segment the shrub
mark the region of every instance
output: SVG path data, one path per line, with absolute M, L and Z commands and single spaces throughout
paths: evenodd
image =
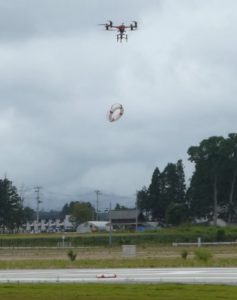
M 225 241 L 226 236 L 225 231 L 224 229 L 218 229 L 216 233 L 216 240 L 219 241 Z
M 205 249 L 199 249 L 195 251 L 194 254 L 196 258 L 202 261 L 206 262 L 210 259 L 212 258 L 212 254 L 209 250 Z
M 75 261 L 75 260 L 77 256 L 77 254 L 73 252 L 72 248 L 71 250 L 69 250 L 67 254 L 70 260 L 71 261 Z
M 187 259 L 188 253 L 189 252 L 185 249 L 181 251 L 181 258 L 183 259 Z

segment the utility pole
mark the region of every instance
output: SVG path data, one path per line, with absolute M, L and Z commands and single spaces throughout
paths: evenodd
M 39 223 L 39 204 L 43 202 L 41 201 L 40 200 L 40 191 L 41 187 L 40 186 L 36 186 L 35 188 L 36 198 L 36 221 L 37 231 L 38 233 Z
M 110 199 L 109 206 L 109 227 L 110 225 L 109 229 L 110 227 L 109 232 L 109 246 L 112 247 L 112 225 L 111 210 L 111 201 Z
M 21 205 L 23 206 L 24 201 L 24 197 L 25 187 L 23 183 L 20 188 L 19 194 L 20 196 Z
M 96 220 L 98 221 L 99 206 L 99 195 L 101 195 L 101 192 L 99 190 L 95 190 L 96 196 Z
M 137 232 L 138 226 L 138 212 L 137 197 L 137 192 L 135 195 L 136 199 L 135 197 L 135 204 L 136 216 L 135 231 L 136 232 Z

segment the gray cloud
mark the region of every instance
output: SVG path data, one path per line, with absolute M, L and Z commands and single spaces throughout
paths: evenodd
M 132 206 L 134 202 L 134 193 L 144 185 L 148 185 L 155 167 L 165 168 L 166 163 L 184 159 L 187 177 L 191 177 L 192 167 L 188 162 L 186 152 L 189 147 L 212 135 L 225 135 L 236 130 L 236 54 L 236 2 L 228 0 L 223 8 L 223 1 L 160 1 L 102 1 L 52 0 L 48 1 L 10 0 L 0 2 L 0 135 L 2 143 L 0 161 L 2 176 L 6 173 L 19 188 L 23 183 L 30 189 L 37 185 L 44 187 L 44 207 L 61 207 L 67 200 L 77 200 L 81 196 L 99 189 L 108 194 L 126 195 L 130 198 L 120 198 Z M 129 33 L 129 43 L 116 43 L 116 32 L 105 32 L 97 24 L 112 19 L 117 22 L 129 22 L 134 19 L 139 20 L 139 31 Z M 116 123 L 109 123 L 106 119 L 106 113 L 110 106 L 117 102 L 123 103 L 125 110 L 124 116 Z M 32 204 L 33 192 L 29 193 L 25 201 Z

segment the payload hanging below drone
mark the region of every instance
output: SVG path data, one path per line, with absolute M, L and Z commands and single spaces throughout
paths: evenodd
M 108 23 L 102 24 L 98 24 L 105 26 L 105 30 L 110 31 L 116 30 L 118 31 L 117 36 L 117 42 L 120 41 L 121 43 L 124 38 L 127 42 L 128 40 L 128 36 L 126 32 L 127 29 L 131 31 L 137 30 L 138 26 L 138 25 L 137 21 L 131 21 L 133 22 L 129 25 L 125 25 L 123 22 L 121 25 L 113 25 L 113 23 L 112 21 L 108 21 Z
M 112 122 L 116 121 L 121 118 L 124 113 L 124 109 L 122 105 L 118 103 L 116 103 L 112 105 L 110 109 L 107 113 L 107 117 L 108 121 Z

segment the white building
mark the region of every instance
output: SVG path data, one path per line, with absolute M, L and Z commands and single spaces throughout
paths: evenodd
M 110 230 L 110 223 L 107 221 L 88 221 L 86 222 L 81 224 L 77 227 L 76 231 L 79 233 L 88 233 L 92 232 L 105 231 L 109 232 Z
M 36 233 L 39 232 L 56 232 L 73 231 L 74 227 L 71 221 L 70 220 L 70 215 L 66 215 L 64 220 L 56 219 L 52 220 L 40 219 L 37 225 L 37 221 L 35 220 L 32 222 L 28 222 L 22 226 L 22 232 Z

